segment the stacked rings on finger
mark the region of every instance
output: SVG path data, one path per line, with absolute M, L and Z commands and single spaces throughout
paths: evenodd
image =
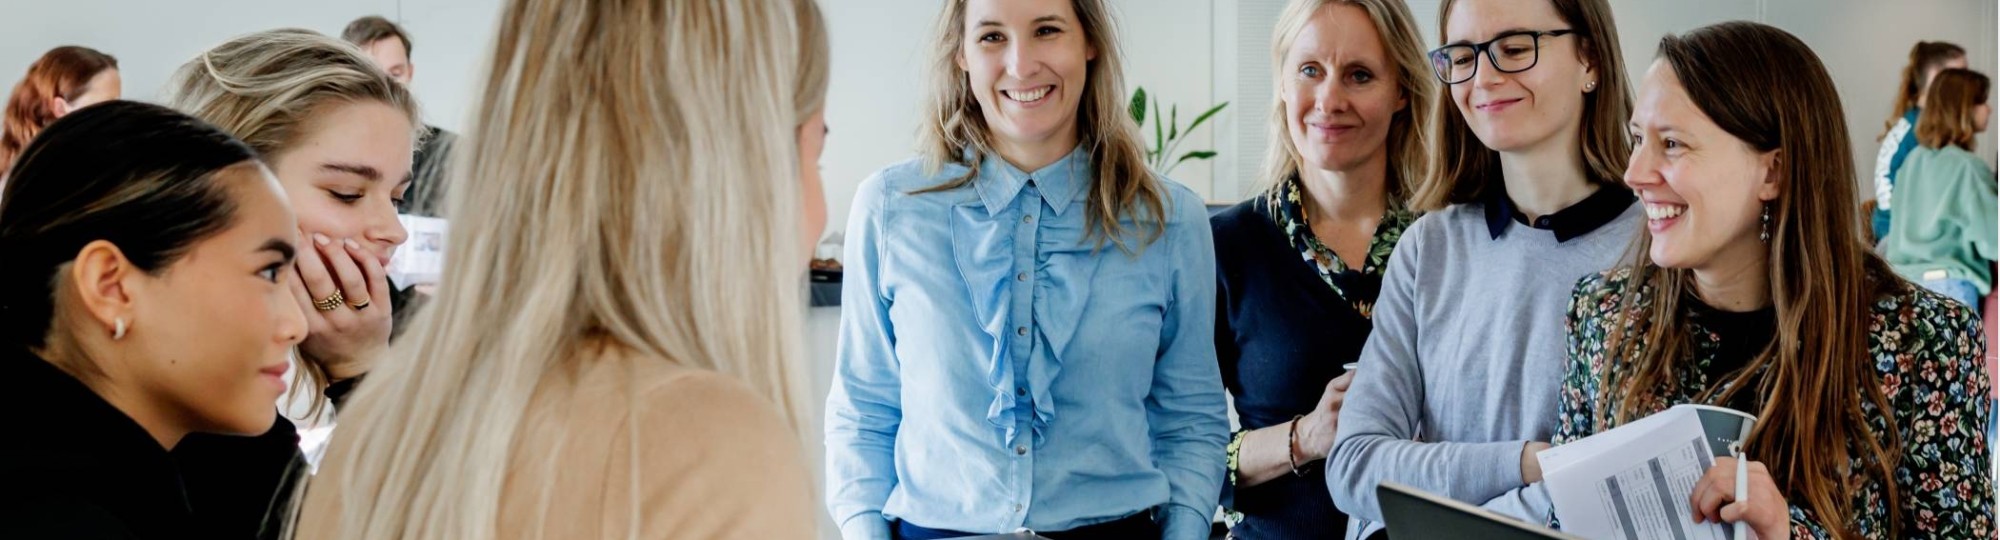
M 314 301 L 314 306 L 318 311 L 325 312 L 330 312 L 346 305 L 344 296 L 338 289 L 330 295 L 322 299 Z

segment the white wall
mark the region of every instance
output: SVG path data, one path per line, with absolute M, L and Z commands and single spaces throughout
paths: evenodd
M 342 0 L 333 2 L 305 0 L 66 0 L 59 2 L 0 0 L 0 82 L 9 91 L 25 70 L 46 49 L 71 43 L 99 49 L 118 58 L 127 99 L 160 101 L 171 72 L 203 50 L 237 35 L 280 27 L 302 27 L 337 37 L 349 20 L 374 13 L 404 23 L 416 46 L 413 61 L 418 69 L 413 86 L 426 111 L 427 121 L 456 130 L 497 23 L 499 0 Z
M 157 99 L 170 72 L 198 52 L 234 35 L 281 26 L 299 26 L 334 35 L 355 16 L 380 13 L 404 24 L 415 40 L 416 90 L 431 123 L 460 130 L 493 38 L 501 0 L 66 0 L 59 2 L 0 0 L 0 80 L 9 86 L 44 49 L 65 43 L 97 47 L 120 58 L 129 99 Z M 1861 175 L 1872 171 L 1875 137 L 1909 45 L 1920 39 L 1943 39 L 1967 46 L 1974 69 L 2000 75 L 1996 55 L 1996 5 L 1989 0 L 1612 0 L 1628 64 L 1636 78 L 1650 62 L 1660 35 L 1732 19 L 1760 20 L 1792 31 L 1820 52 L 1840 89 Z M 1172 176 L 1211 200 L 1237 200 L 1250 190 L 1248 176 L 1262 155 L 1261 126 L 1270 96 L 1244 96 L 1246 78 L 1268 78 L 1269 22 L 1282 0 L 1111 0 L 1123 24 L 1128 86 L 1143 85 L 1157 99 L 1180 104 L 1186 121 L 1210 104 L 1231 100 L 1232 105 L 1185 144 L 1182 149 L 1212 148 L 1223 153 L 1215 162 L 1190 162 Z M 939 7 L 939 0 L 820 0 L 829 20 L 834 66 L 827 114 L 831 132 L 823 161 L 832 232 L 842 230 L 854 189 L 871 171 L 913 155 L 924 51 L 919 48 Z M 829 382 L 836 309 L 813 309 L 810 328 L 815 378 L 821 389 Z M 1437 0 L 1411 0 L 1428 44 L 1435 44 Z M 1981 136 L 1980 151 L 1991 161 L 1995 150 L 1990 136 Z

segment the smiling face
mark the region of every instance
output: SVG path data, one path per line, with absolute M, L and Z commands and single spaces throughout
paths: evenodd
M 967 74 L 970 89 L 998 146 L 1036 149 L 1033 153 L 1065 152 L 1077 143 L 1077 115 L 1085 89 L 1090 61 L 1096 57 L 1070 0 L 967 0 L 957 65 Z
M 1323 7 L 1312 16 L 1293 43 L 1283 62 L 1285 74 L 1281 95 L 1291 140 L 1306 169 L 1348 171 L 1367 164 L 1384 162 L 1390 126 L 1396 113 L 1407 106 L 1380 36 L 1366 10 L 1356 5 L 1336 4 Z
M 306 335 L 306 323 L 285 282 L 293 278 L 292 257 L 299 244 L 296 222 L 276 181 L 254 161 L 217 172 L 235 207 L 230 226 L 191 245 L 187 253 L 155 275 L 134 272 L 131 284 L 133 325 L 125 347 L 144 353 L 132 356 L 128 380 L 164 414 L 191 431 L 255 434 L 269 430 L 275 410 L 273 403 L 286 388 L 283 376 L 289 365 L 288 354 Z
M 407 239 L 407 232 L 398 221 L 396 207 L 408 186 L 412 160 L 412 123 L 405 114 L 378 101 L 331 104 L 312 118 L 299 142 L 277 154 L 272 165 L 298 218 L 300 229 L 308 235 L 321 234 L 332 240 L 353 239 L 385 266 L 396 248 Z
M 1636 143 L 1624 180 L 1644 202 L 1651 239 L 1649 255 L 1658 266 L 1700 270 L 1762 258 L 1761 215 L 1763 205 L 1780 194 L 1774 173 L 1779 153 L 1759 151 L 1721 128 L 1693 103 L 1670 65 L 1663 60 L 1652 63 L 1640 88 L 1630 127 Z
M 1519 73 L 1504 73 L 1491 64 L 1486 53 L 1476 56 L 1477 70 L 1470 80 L 1449 86 L 1453 102 L 1469 127 L 1488 148 L 1505 153 L 1529 152 L 1553 144 L 1576 144 L 1583 116 L 1585 88 L 1596 82 L 1597 72 L 1584 62 L 1579 34 L 1539 37 L 1539 50 L 1500 51 L 1496 53 L 1535 55 L 1535 66 Z M 1509 32 L 1532 31 L 1578 30 L 1565 23 L 1550 0 L 1459 0 L 1452 5 L 1446 25 L 1446 44 L 1481 44 Z

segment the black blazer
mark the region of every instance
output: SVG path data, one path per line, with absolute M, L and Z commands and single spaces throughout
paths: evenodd
M 6 443 L 0 443 L 0 538 L 129 539 L 201 538 L 179 469 L 167 450 L 136 422 L 68 374 L 32 354 L 19 350 L 0 352 L 0 423 L 10 431 Z
M 1211 218 L 1217 254 L 1217 334 L 1215 339 L 1221 375 L 1244 428 L 1255 429 L 1284 424 L 1312 410 L 1329 382 L 1344 373 L 1343 364 L 1357 360 L 1373 325 L 1333 291 L 1291 245 L 1260 195 L 1224 210 Z M 1234 489 L 1232 508 L 1245 516 L 1232 531 L 1232 537 L 1247 539 L 1336 539 L 1344 537 L 1347 516 L 1335 507 L 1325 484 L 1323 463 L 1306 464 L 1304 477 L 1287 474 L 1257 486 Z

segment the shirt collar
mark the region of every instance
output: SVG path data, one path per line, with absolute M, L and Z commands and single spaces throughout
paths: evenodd
M 1636 200 L 1636 196 L 1627 188 L 1621 185 L 1606 184 L 1584 199 L 1552 214 L 1537 218 L 1532 224 L 1519 211 L 1503 189 L 1488 189 L 1485 199 L 1486 221 L 1491 238 L 1498 239 L 1514 221 L 1532 228 L 1552 231 L 1558 242 L 1565 242 L 1589 233 L 1616 219 Z
M 1088 184 L 1093 172 L 1088 151 L 1080 144 L 1067 155 L 1053 163 L 1031 172 L 1023 172 L 995 153 L 988 153 L 981 158 L 979 173 L 974 185 L 989 215 L 994 215 L 1007 208 L 1031 180 L 1035 183 L 1038 192 L 1059 217 Z

